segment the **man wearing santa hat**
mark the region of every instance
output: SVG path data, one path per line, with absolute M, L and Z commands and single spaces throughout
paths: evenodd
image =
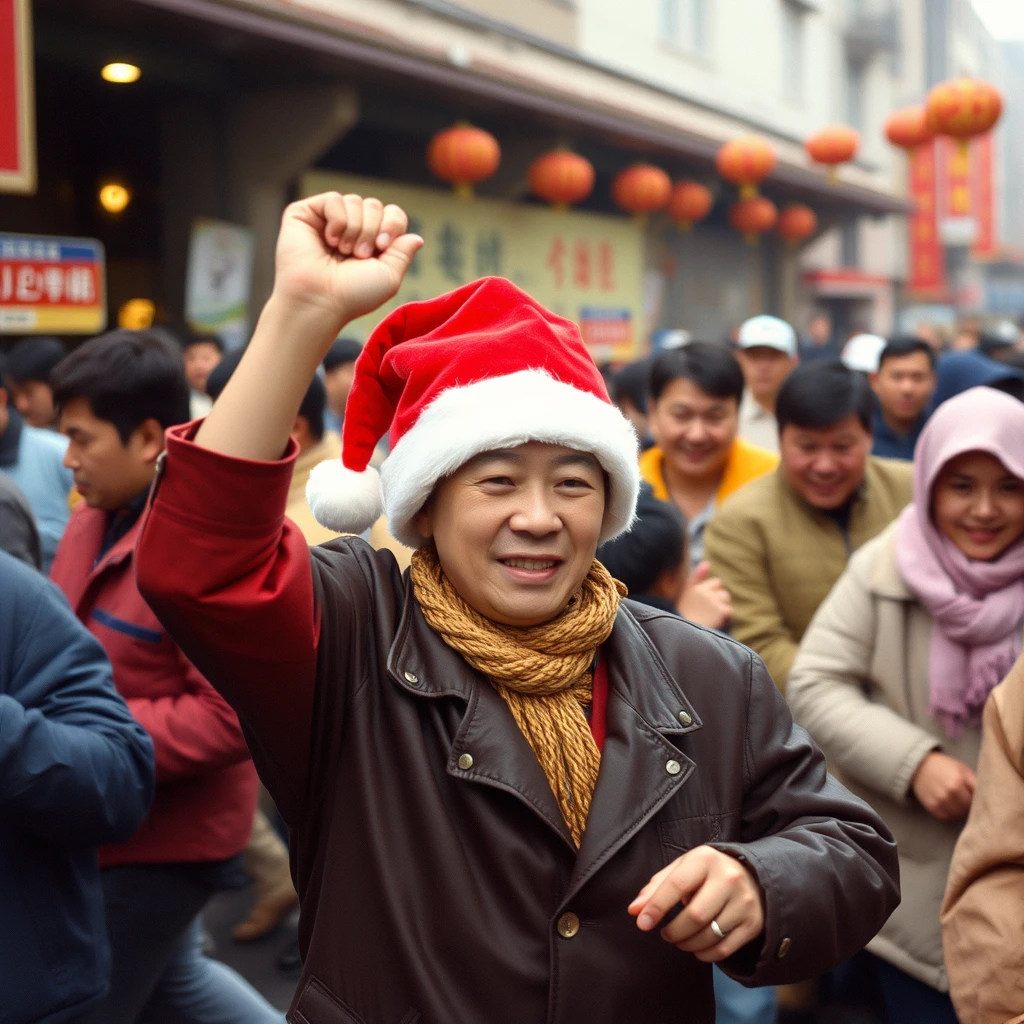
M 406 233 L 406 214 L 376 200 L 332 193 L 293 203 L 283 217 L 274 290 L 240 366 L 205 422 L 172 429 L 136 554 L 139 586 L 185 651 L 238 711 L 261 775 L 290 827 L 305 970 L 289 1018 L 297 1024 L 490 1024 L 714 1021 L 711 962 L 749 985 L 774 984 L 813 976 L 848 958 L 874 935 L 899 900 L 895 848 L 880 819 L 827 775 L 821 755 L 791 717 L 758 657 L 729 639 L 631 601 L 593 556 L 598 544 L 630 528 L 638 486 L 635 432 L 613 405 L 574 324 L 553 315 L 507 281 L 485 278 L 436 299 L 402 306 L 379 323 L 359 357 L 344 422 L 342 460 L 315 473 L 308 492 L 314 513 L 330 529 L 356 533 L 386 510 L 394 536 L 417 549 L 410 571 L 400 575 L 392 555 L 349 536 L 310 550 L 284 513 L 295 448 L 288 435 L 306 386 L 341 327 L 393 297 L 423 240 Z M 378 478 L 368 464 L 376 443 L 390 429 L 391 451 Z

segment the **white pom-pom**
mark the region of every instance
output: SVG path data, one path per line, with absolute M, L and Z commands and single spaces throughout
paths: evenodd
M 324 527 L 339 533 L 359 534 L 373 525 L 383 512 L 383 500 L 378 472 L 372 466 L 361 472 L 356 472 L 345 467 L 339 457 L 319 463 L 310 473 L 306 488 L 306 498 L 315 519 Z

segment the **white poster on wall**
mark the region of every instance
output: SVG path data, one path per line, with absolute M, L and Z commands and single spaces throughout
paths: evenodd
M 204 219 L 194 221 L 190 241 L 186 281 L 185 318 L 195 331 L 218 335 L 228 349 L 242 347 L 248 340 L 250 299 L 254 241 L 252 232 L 247 228 L 227 222 Z

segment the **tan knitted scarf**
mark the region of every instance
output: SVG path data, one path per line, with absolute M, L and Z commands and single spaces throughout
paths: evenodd
M 416 597 L 428 623 L 451 648 L 461 653 L 468 663 L 487 676 L 504 699 L 545 773 L 577 847 L 583 835 L 600 766 L 600 755 L 581 705 L 590 705 L 592 698 L 592 665 L 595 651 L 610 635 L 620 600 L 627 590 L 595 559 L 579 591 L 555 620 L 538 626 L 519 628 L 498 624 L 480 615 L 461 598 L 442 570 L 433 545 L 418 549 L 412 556 L 411 575 Z

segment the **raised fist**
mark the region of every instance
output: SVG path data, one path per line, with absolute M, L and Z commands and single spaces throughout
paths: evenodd
M 419 236 L 407 233 L 407 216 L 401 208 L 393 204 L 384 206 L 379 199 L 329 192 L 291 203 L 284 212 L 276 251 L 275 296 L 291 305 L 320 311 L 340 329 L 345 323 L 376 309 L 396 294 L 413 258 L 424 242 Z

